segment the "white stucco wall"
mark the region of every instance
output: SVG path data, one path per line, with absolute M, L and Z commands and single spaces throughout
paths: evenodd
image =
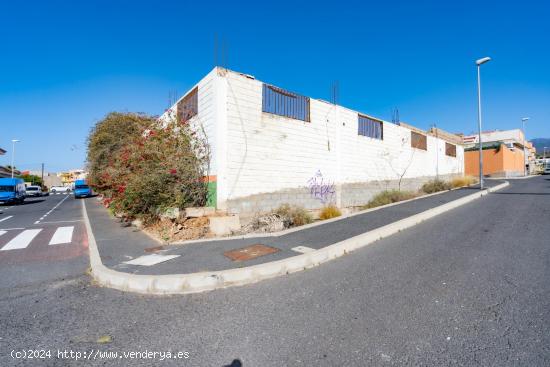
M 404 178 L 435 176 L 437 170 L 440 175 L 463 174 L 464 155 L 462 146 L 457 146 L 457 158 L 445 156 L 445 141 L 427 134 L 428 151 L 411 148 L 410 142 L 411 130 L 388 122 L 383 122 L 384 138 L 380 140 L 358 135 L 357 111 L 310 98 L 311 123 L 262 112 L 262 82 L 246 75 L 216 67 L 198 83 L 198 114 L 188 122 L 195 128 L 203 127 L 212 152 L 210 175 L 217 176 L 217 202 L 219 208 L 225 209 L 227 201 L 264 193 L 272 193 L 287 189 L 307 187 L 311 179 L 322 175 L 323 182 L 340 185 L 369 182 L 380 184 L 381 190 L 387 181 L 396 180 L 405 172 Z
M 320 170 L 325 180 L 339 184 L 375 181 L 396 180 L 405 171 L 405 178 L 436 175 L 436 161 L 440 175 L 451 174 L 463 174 L 463 148 L 457 145 L 457 158 L 445 156 L 445 141 L 428 135 L 428 151 L 412 148 L 410 144 L 410 129 L 384 121 L 384 140 L 379 140 L 357 135 L 358 125 L 357 112 L 319 100 L 310 99 L 311 123 L 262 112 L 262 82 L 229 71 L 225 77 L 227 81 L 227 143 L 228 149 L 226 167 L 227 195 L 225 199 L 230 200 L 254 194 L 273 192 L 288 188 L 307 186 L 310 179 Z

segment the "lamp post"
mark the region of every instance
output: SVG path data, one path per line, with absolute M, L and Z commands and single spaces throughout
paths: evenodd
M 485 57 L 480 59 L 476 60 L 477 70 L 478 107 L 478 133 L 479 155 L 479 172 L 480 190 L 484 189 L 483 188 L 483 168 L 482 147 L 482 140 L 481 136 L 482 128 L 482 123 L 481 100 L 481 93 L 480 70 L 480 66 L 485 63 L 492 59 L 489 57 Z
M 546 159 L 546 149 L 548 149 L 548 147 L 544 147 L 543 150 L 543 158 Z
M 15 143 L 20 142 L 20 140 L 14 139 L 12 139 L 12 149 L 11 166 L 11 178 L 14 178 L 14 165 L 15 147 Z
M 526 136 L 525 123 L 531 118 L 527 117 L 525 117 L 521 119 L 522 123 L 523 138 L 523 142 L 524 162 L 524 176 L 527 176 L 527 169 L 528 157 L 528 153 L 526 154 L 527 149 L 526 148 Z

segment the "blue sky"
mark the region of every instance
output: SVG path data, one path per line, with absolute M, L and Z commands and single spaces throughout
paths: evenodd
M 340 82 L 340 104 L 388 120 L 394 107 L 398 108 L 402 120 L 425 129 L 434 123 L 448 131 L 469 133 L 476 130 L 476 78 L 474 60 L 485 55 L 494 59 L 482 69 L 484 116 L 484 130 L 519 128 L 521 117 L 529 116 L 527 138 L 550 137 L 550 5 L 544 1 L 442 1 L 313 2 L 285 1 L 270 2 L 158 1 L 49 1 L 1 2 L 0 10 L 0 146 L 10 152 L 0 158 L 0 164 L 9 164 L 12 138 L 21 139 L 16 149 L 16 166 L 23 169 L 38 169 L 42 161 L 50 171 L 82 167 L 85 160 L 85 140 L 90 127 L 110 111 L 136 111 L 159 114 L 168 106 L 169 91 L 177 90 L 180 95 L 214 67 L 214 39 L 225 40 L 227 51 L 227 67 L 254 75 L 259 79 L 308 96 L 330 100 L 330 86 L 335 79 Z

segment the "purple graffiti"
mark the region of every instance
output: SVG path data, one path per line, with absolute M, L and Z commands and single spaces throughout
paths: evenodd
M 332 202 L 334 198 L 336 192 L 334 182 L 330 182 L 325 179 L 322 174 L 320 170 L 318 170 L 313 177 L 310 178 L 307 182 L 308 186 L 310 190 L 310 195 L 314 198 L 320 200 L 324 204 Z

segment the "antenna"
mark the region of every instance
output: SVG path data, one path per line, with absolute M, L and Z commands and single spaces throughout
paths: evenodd
M 399 111 L 397 107 L 394 107 L 392 110 L 392 123 L 397 124 L 401 123 L 400 122 L 400 120 Z
M 339 103 L 339 82 L 338 80 L 334 80 L 331 87 L 331 101 L 334 105 L 338 105 Z

